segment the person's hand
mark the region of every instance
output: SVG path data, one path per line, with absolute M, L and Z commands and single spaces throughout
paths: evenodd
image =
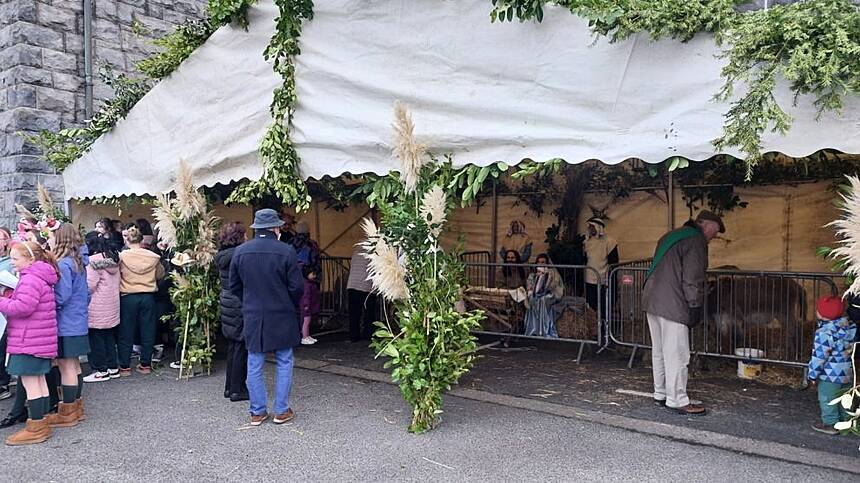
M 703 307 L 688 307 L 689 319 L 689 326 L 692 327 L 698 325 L 702 322 L 703 316 Z

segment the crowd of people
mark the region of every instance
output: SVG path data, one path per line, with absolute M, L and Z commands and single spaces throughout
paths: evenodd
M 44 442 L 51 437 L 53 429 L 73 427 L 85 418 L 83 384 L 108 381 L 137 373 L 147 376 L 163 356 L 165 343 L 176 343 L 169 292 L 170 255 L 167 249 L 159 243 L 148 220 L 141 219 L 123 226 L 115 220 L 101 219 L 85 237 L 76 226 L 52 219 L 47 223 L 24 218 L 15 232 L 0 227 L 0 273 L 7 272 L 17 283 L 7 281 L 0 297 L 0 312 L 7 322 L 0 341 L 0 399 L 11 398 L 13 385 L 15 401 L 7 416 L 0 421 L 2 429 L 24 423 L 26 427 L 6 438 L 7 445 L 24 445 Z M 320 291 L 321 263 L 319 246 L 311 239 L 306 222 L 293 226 L 292 219 L 277 228 L 276 248 L 290 255 L 290 290 L 258 304 L 260 290 L 252 281 L 271 268 L 259 253 L 249 258 L 260 265 L 243 277 L 233 262 L 234 255 L 251 249 L 257 240 L 272 234 L 272 227 L 253 226 L 259 236 L 247 243 L 246 226 L 238 221 L 224 225 L 219 234 L 220 249 L 214 260 L 221 276 L 220 310 L 222 333 L 229 346 L 224 396 L 232 401 L 251 401 L 252 415 L 266 404 L 255 397 L 262 384 L 262 352 L 272 351 L 272 334 L 260 333 L 295 326 L 295 333 L 273 345 L 310 345 L 316 342 L 309 334 L 311 324 L 320 311 Z M 288 308 L 294 313 L 295 325 L 280 319 Z M 92 371 L 84 377 L 80 360 L 85 357 Z M 249 297 L 243 287 L 256 286 Z M 262 286 L 278 287 L 271 279 Z M 170 365 L 179 369 L 179 360 Z

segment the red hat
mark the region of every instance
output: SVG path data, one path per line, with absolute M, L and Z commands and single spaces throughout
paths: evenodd
M 842 299 L 836 296 L 831 295 L 821 297 L 817 302 L 816 307 L 817 311 L 821 318 L 829 320 L 835 320 L 842 317 L 845 309 L 845 305 Z

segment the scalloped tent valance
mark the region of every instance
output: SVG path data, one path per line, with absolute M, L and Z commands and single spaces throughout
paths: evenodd
M 711 38 L 702 35 L 684 45 L 674 41 L 651 42 L 645 34 L 618 45 L 592 39 L 585 22 L 559 7 L 550 7 L 542 23 L 490 24 L 487 0 L 380 1 L 316 0 L 314 19 L 305 26 L 295 69 L 298 101 L 292 139 L 302 160 L 302 176 L 309 178 L 367 172 L 384 173 L 397 168 L 390 154 L 392 106 L 396 98 L 407 102 L 414 115 L 419 137 L 436 153 L 452 153 L 456 164 L 486 165 L 501 160 L 513 165 L 521 159 L 563 158 L 573 163 L 596 158 L 612 164 L 634 156 L 653 163 L 678 155 L 701 160 L 716 154 L 710 141 L 720 134 L 726 105 L 710 101 L 720 84 L 718 51 Z M 273 32 L 277 8 L 268 0 L 253 6 L 249 14 L 250 31 L 225 26 L 137 104 L 129 115 L 64 172 L 67 198 L 154 194 L 169 190 L 180 158 L 189 161 L 196 181 L 206 186 L 260 176 L 259 142 L 271 120 L 268 110 L 274 90 L 282 81 L 261 56 Z M 860 153 L 860 103 L 850 98 L 842 116 L 826 114 L 816 122 L 816 109 L 803 98 L 788 112 L 796 118 L 789 135 L 765 134 L 763 149 L 802 157 L 824 147 Z M 781 101 L 790 106 L 790 95 L 784 89 Z

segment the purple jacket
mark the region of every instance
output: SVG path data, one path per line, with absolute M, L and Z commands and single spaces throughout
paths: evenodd
M 6 351 L 10 354 L 25 354 L 45 358 L 53 358 L 57 356 L 57 325 L 55 297 L 53 288 L 58 280 L 58 274 L 52 266 L 42 261 L 38 261 L 21 271 L 18 285 L 10 298 L 0 298 L 0 310 L 7 318 L 8 347 Z

